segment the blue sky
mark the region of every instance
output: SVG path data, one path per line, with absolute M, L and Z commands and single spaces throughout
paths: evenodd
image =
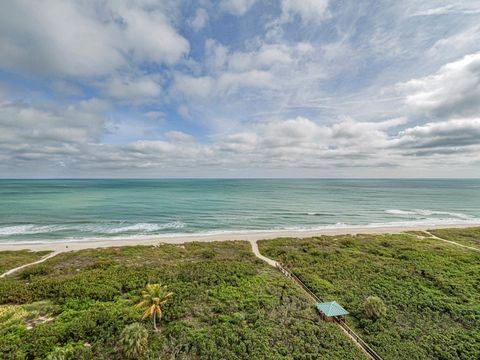
M 480 4 L 476 1 L 389 1 L 281 0 L 155 1 L 151 0 L 109 1 L 5 0 L 0 5 L 0 177 L 480 177 Z

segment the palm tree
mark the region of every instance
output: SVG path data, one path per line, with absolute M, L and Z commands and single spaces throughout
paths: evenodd
M 160 284 L 146 284 L 146 291 L 142 291 L 143 300 L 135 306 L 141 308 L 147 308 L 143 314 L 142 319 L 149 317 L 149 316 L 153 318 L 154 329 L 158 331 L 156 323 L 157 315 L 160 321 L 162 315 L 162 311 L 161 306 L 164 305 L 173 294 L 173 292 L 167 292 L 167 286 L 163 286 Z
M 120 342 L 122 350 L 127 359 L 138 359 L 143 358 L 147 350 L 148 344 L 148 332 L 143 325 L 137 323 L 133 323 L 125 327 L 121 334 Z

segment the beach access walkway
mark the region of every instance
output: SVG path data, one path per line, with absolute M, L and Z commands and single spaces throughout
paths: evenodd
M 307 293 L 309 297 L 317 303 L 321 303 L 322 301 L 311 289 L 292 272 L 288 270 L 285 266 L 280 263 L 261 254 L 258 248 L 257 240 L 250 240 L 253 252 L 255 256 L 272 266 L 276 268 L 284 275 L 296 283 Z M 367 358 L 373 360 L 383 360 L 376 352 L 347 325 L 343 319 L 335 318 L 334 321 L 340 328 L 354 343 L 358 347 L 362 350 Z
M 257 241 L 255 240 L 251 240 L 248 242 L 250 242 L 254 255 L 265 262 L 274 267 L 276 267 L 280 264 L 274 260 L 262 255 L 259 251 Z

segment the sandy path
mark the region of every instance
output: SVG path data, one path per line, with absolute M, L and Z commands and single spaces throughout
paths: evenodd
M 0 278 L 10 275 L 24 268 L 37 264 L 41 263 L 52 257 L 57 255 L 60 252 L 53 252 L 36 261 L 31 263 L 24 264 L 20 266 L 9 270 L 0 275 Z
M 264 261 L 270 265 L 274 267 L 277 267 L 277 262 L 267 257 L 262 255 L 259 251 L 258 247 L 257 240 L 251 240 L 248 242 L 250 242 L 252 249 L 253 252 L 255 256 Z
M 426 230 L 424 232 L 428 234 L 431 238 L 443 241 L 457 246 L 472 250 L 476 251 L 480 251 L 480 249 L 478 248 L 473 247 L 465 245 L 449 240 L 442 238 L 439 237 Z

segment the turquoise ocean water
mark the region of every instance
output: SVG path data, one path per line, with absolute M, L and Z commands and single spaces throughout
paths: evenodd
M 243 231 L 274 230 L 307 230 L 358 225 L 379 226 L 411 225 L 474 224 L 480 223 L 480 180 L 374 180 L 304 179 L 287 180 L 255 179 L 249 180 L 240 179 L 236 180 L 0 180 L 0 242 L 37 242 L 62 240 L 143 238 L 193 233 L 223 233 Z

